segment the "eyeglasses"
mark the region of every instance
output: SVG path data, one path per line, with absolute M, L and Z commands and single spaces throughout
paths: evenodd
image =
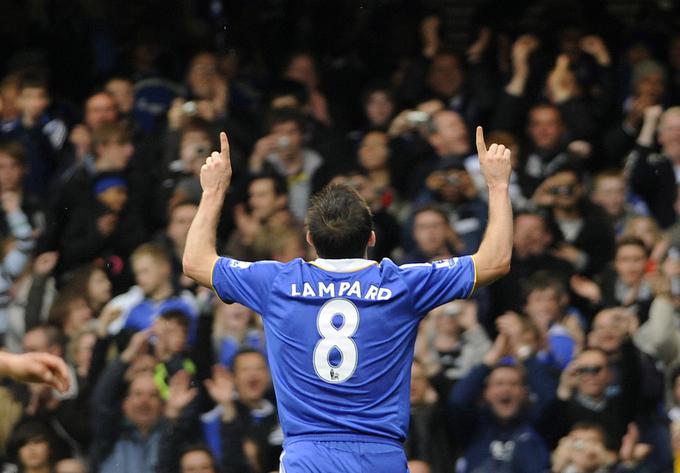
M 595 365 L 591 366 L 582 366 L 577 369 L 575 371 L 577 375 L 581 376 L 586 374 L 595 375 L 599 374 L 604 368 L 603 366 L 599 365 Z

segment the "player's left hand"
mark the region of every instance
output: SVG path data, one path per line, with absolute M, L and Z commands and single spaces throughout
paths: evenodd
M 70 380 L 67 367 L 63 359 L 51 354 L 40 352 L 30 352 L 32 353 L 17 354 L 3 353 L 4 363 L 6 367 L 7 374 L 12 378 L 19 381 L 24 382 L 44 383 L 61 392 L 66 392 L 69 388 L 70 384 Z
M 476 142 L 481 171 L 485 179 L 487 184 L 490 188 L 497 187 L 502 187 L 506 188 L 509 184 L 511 171 L 511 153 L 510 149 L 501 144 L 491 144 L 487 150 L 482 127 L 478 126 L 476 132 Z
M 229 145 L 226 133 L 220 132 L 221 152 L 214 151 L 206 160 L 206 163 L 201 167 L 200 174 L 200 181 L 203 192 L 226 193 L 230 183 L 232 174 Z

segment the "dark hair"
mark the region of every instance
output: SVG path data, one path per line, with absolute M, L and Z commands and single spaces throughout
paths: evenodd
M 272 181 L 274 192 L 276 196 L 286 195 L 288 192 L 288 185 L 287 181 L 284 177 L 277 173 L 273 172 L 261 172 L 263 173 L 256 174 L 251 177 L 249 183 L 249 187 L 255 180 L 268 180 Z
M 265 355 L 261 352 L 253 348 L 245 347 L 240 348 L 232 358 L 231 363 L 231 369 L 233 373 L 236 369 L 236 365 L 239 358 L 246 355 L 251 354 L 255 354 L 260 357 L 267 363 Z
M 431 212 L 436 214 L 440 216 L 448 226 L 449 222 L 449 218 L 448 215 L 444 209 L 440 206 L 436 204 L 426 204 L 416 209 L 413 213 L 413 222 L 415 225 L 415 221 L 418 215 L 427 212 Z
M 92 149 L 96 150 L 100 146 L 107 145 L 113 142 L 122 143 L 128 143 L 132 141 L 132 134 L 129 128 L 124 123 L 102 123 L 93 130 L 92 135 Z
M 76 291 L 71 289 L 72 290 L 62 290 L 55 299 L 49 311 L 48 318 L 48 323 L 63 330 L 71 311 L 72 304 L 77 301 L 81 300 L 87 303 L 87 296 L 85 292 Z
M 561 110 L 558 106 L 550 102 L 545 101 L 541 101 L 531 106 L 529 110 L 529 114 L 536 110 L 545 109 L 550 109 L 555 111 L 558 115 L 561 122 L 564 123 Z
M 281 79 L 270 88 L 269 95 L 269 103 L 271 104 L 275 99 L 288 96 L 293 96 L 301 107 L 308 103 L 309 99 L 309 93 L 306 87 L 301 83 L 286 79 Z
M 45 75 L 35 70 L 27 70 L 22 73 L 18 86 L 18 90 L 21 91 L 27 88 L 37 88 L 44 89 L 47 93 L 49 90 L 49 85 Z
M 304 134 L 305 126 L 305 120 L 303 115 L 297 110 L 293 108 L 287 107 L 285 108 L 273 109 L 269 117 L 269 130 L 271 130 L 277 125 L 293 121 L 297 126 L 300 132 Z
M 183 125 L 180 130 L 180 136 L 182 137 L 186 134 L 190 132 L 198 132 L 202 133 L 207 136 L 212 143 L 212 138 L 214 130 L 211 124 L 206 120 L 202 118 L 198 117 L 190 117 Z
M 500 369 L 508 368 L 516 371 L 519 375 L 523 386 L 526 386 L 527 382 L 527 373 L 525 367 L 521 364 L 519 364 L 514 361 L 508 361 L 502 360 L 490 368 L 489 372 L 484 380 L 485 385 L 488 384 L 488 380 L 494 372 Z
M 7 141 L 9 142 L 0 143 L 0 153 L 8 156 L 12 159 L 19 165 L 23 167 L 27 167 L 27 160 L 25 147 L 21 143 L 17 141 Z
M 55 346 L 56 345 L 63 349 L 64 345 L 64 338 L 63 334 L 57 326 L 47 323 L 42 323 L 27 330 L 26 333 L 37 331 L 42 331 L 45 335 L 47 339 L 47 343 L 49 347 Z
M 50 450 L 49 457 L 51 462 L 54 455 L 52 448 L 54 440 L 52 432 L 46 424 L 37 420 L 26 420 L 18 424 L 14 429 L 11 436 L 8 441 L 7 450 L 8 457 L 13 461 L 18 462 L 18 456 L 19 450 L 27 444 L 33 441 L 43 441 L 50 445 Z
M 90 263 L 90 264 L 80 267 L 68 274 L 65 283 L 63 291 L 68 291 L 80 294 L 89 301 L 88 285 L 92 276 L 95 272 L 100 271 L 107 275 L 104 265 L 96 263 Z
M 179 459 L 181 464 L 181 459 L 186 455 L 193 452 L 202 452 L 208 455 L 211 461 L 212 465 L 214 471 L 219 471 L 215 458 L 212 452 L 208 446 L 204 444 L 200 443 L 198 444 L 193 444 L 184 446 L 180 451 Z
M 357 191 L 345 185 L 329 185 L 311 199 L 311 204 L 306 219 L 306 226 L 311 235 L 312 241 L 318 255 L 323 258 L 339 258 L 362 257 L 364 253 L 373 228 L 372 214 L 364 199 L 359 195 Z
M 390 86 L 388 82 L 382 81 L 376 81 L 368 86 L 362 91 L 361 98 L 361 102 L 364 106 L 368 103 L 371 96 L 375 93 L 380 92 L 385 94 L 393 103 L 396 106 L 394 95 Z
M 181 326 L 187 333 L 190 325 L 190 317 L 184 312 L 180 310 L 176 309 L 170 309 L 160 314 L 159 318 L 167 322 L 174 322 Z
M 671 390 L 675 384 L 677 380 L 680 376 L 680 366 L 679 366 L 675 368 L 674 368 L 671 374 L 671 376 L 670 380 L 671 382 L 670 384 Z
M 523 290 L 525 301 L 526 301 L 531 293 L 537 290 L 553 289 L 559 297 L 566 293 L 566 288 L 563 280 L 555 276 L 546 270 L 540 270 L 531 275 L 529 279 L 524 282 L 523 286 Z
M 637 246 L 641 248 L 647 257 L 649 257 L 649 251 L 644 242 L 640 239 L 634 236 L 623 236 L 617 241 L 615 250 L 615 254 L 618 253 L 619 249 L 624 246 Z

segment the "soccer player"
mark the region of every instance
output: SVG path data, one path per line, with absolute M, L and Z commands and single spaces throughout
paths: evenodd
M 216 228 L 231 176 L 230 154 L 226 134 L 221 134 L 221 152 L 213 152 L 201 169 L 202 199 L 188 234 L 183 261 L 185 274 L 206 287 L 211 287 L 222 300 L 240 303 L 263 315 L 268 356 L 285 440 L 280 469 L 284 472 L 343 472 L 400 473 L 408 471 L 402 446 L 409 422 L 409 383 L 417 326 L 427 311 L 453 299 L 469 297 L 478 285 L 487 284 L 509 272 L 512 242 L 512 210 L 507 191 L 510 173 L 510 150 L 493 143 L 487 151 L 481 127 L 477 128 L 477 145 L 481 169 L 489 188 L 489 219 L 485 237 L 476 254 L 429 263 L 398 266 L 386 258 L 379 263 L 365 259 L 367 248 L 375 243 L 370 210 L 358 194 L 346 186 L 330 186 L 315 197 L 306 217 L 307 240 L 315 249 L 320 258 L 309 263 L 298 258 L 288 263 L 265 261 L 251 263 L 218 256 L 215 249 Z

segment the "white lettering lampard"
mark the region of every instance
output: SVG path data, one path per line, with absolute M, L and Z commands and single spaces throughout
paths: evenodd
M 380 287 L 372 284 L 364 291 L 359 281 L 350 282 L 345 281 L 338 283 L 332 282 L 326 283 L 322 282 L 318 282 L 316 287 L 311 283 L 307 282 L 303 282 L 301 289 L 298 284 L 291 284 L 290 295 L 296 297 L 353 297 L 361 299 L 382 301 L 391 299 L 392 295 L 392 291 L 388 288 Z

